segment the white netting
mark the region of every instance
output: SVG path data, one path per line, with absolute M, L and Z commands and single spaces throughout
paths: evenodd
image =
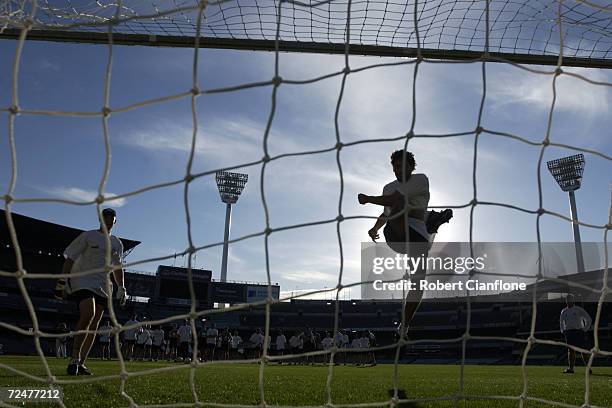
M 202 37 L 198 45 L 211 47 L 273 50 L 275 45 L 287 50 L 343 53 L 346 41 L 356 50 L 351 52 L 375 55 L 414 56 L 415 49 L 432 58 L 478 58 L 483 52 L 525 62 L 553 64 L 562 46 L 567 65 L 600 66 L 609 67 L 612 50 L 610 31 L 609 5 L 575 1 L 557 3 L 549 0 L 526 1 L 504 0 L 479 1 L 465 0 L 441 0 L 422 2 L 401 2 L 373 0 L 304 2 L 283 0 L 283 12 L 278 14 L 278 3 L 268 0 L 206 1 L 201 23 L 197 25 L 199 4 L 197 0 L 123 1 L 78 1 L 72 0 L 38 1 L 34 10 L 32 1 L 3 0 L 0 4 L 0 26 L 4 36 L 16 36 L 26 24 L 31 30 L 30 38 L 52 38 L 65 41 L 105 42 L 108 24 L 112 22 L 115 43 L 179 46 L 192 46 L 195 33 Z M 351 19 L 347 20 L 349 4 Z
M 342 86 L 337 100 L 336 120 L 342 105 L 346 80 L 355 72 L 350 69 L 349 49 L 355 35 L 354 17 L 360 13 L 353 8 L 360 2 L 325 2 L 309 4 L 288 1 L 266 6 L 274 21 L 275 66 L 271 78 L 263 83 L 248 83 L 228 88 L 202 90 L 197 76 L 200 55 L 199 40 L 203 30 L 214 26 L 205 16 L 218 13 L 210 7 L 247 7 L 233 2 L 206 3 L 163 2 L 162 7 L 152 3 L 150 12 L 157 15 L 157 21 L 166 21 L 162 15 L 182 15 L 192 28 L 185 35 L 194 35 L 193 62 L 191 88 L 180 93 L 127 106 L 110 106 L 109 97 L 113 58 L 113 33 L 137 25 L 143 11 L 136 12 L 124 2 L 93 2 L 77 7 L 66 1 L 57 9 L 48 1 L 40 2 L 2 1 L 0 5 L 2 28 L 19 28 L 19 37 L 14 58 L 10 107 L 0 108 L 8 117 L 8 137 L 12 160 L 12 176 L 4 198 L 11 241 L 15 251 L 17 271 L 0 271 L 0 276 L 16 279 L 32 321 L 33 332 L 0 321 L 0 326 L 25 336 L 32 336 L 46 376 L 39 377 L 1 363 L 0 368 L 35 381 L 55 385 L 95 382 L 120 378 L 120 394 L 131 407 L 138 404 L 125 390 L 129 378 L 186 369 L 190 371 L 189 382 L 193 399 L 163 406 L 198 406 L 202 404 L 237 407 L 244 405 L 221 404 L 201 401 L 194 381 L 196 370 L 204 364 L 197 361 L 198 337 L 194 335 L 193 362 L 189 365 L 177 365 L 135 372 L 128 371 L 119 346 L 119 334 L 126 329 L 117 319 L 112 302 L 108 304 L 113 328 L 114 342 L 118 352 L 120 372 L 114 375 L 73 380 L 58 379 L 53 375 L 41 347 L 41 338 L 56 338 L 62 335 L 41 332 L 37 315 L 25 283 L 29 279 L 54 279 L 58 274 L 30 274 L 23 268 L 23 259 L 11 215 L 12 203 L 40 202 L 44 201 L 72 205 L 95 204 L 100 212 L 102 204 L 148 191 L 178 185 L 184 188 L 185 219 L 189 247 L 183 252 L 188 256 L 191 308 L 190 313 L 138 324 L 160 324 L 183 318 L 190 319 L 192 332 L 196 333 L 195 319 L 220 310 L 198 310 L 191 271 L 193 255 L 202 250 L 223 245 L 223 241 L 197 248 L 193 242 L 189 196 L 190 184 L 196 179 L 215 174 L 218 170 L 230 170 L 257 165 L 261 165 L 260 190 L 265 216 L 265 230 L 231 240 L 232 243 L 260 236 L 264 237 L 268 299 L 257 303 L 266 307 L 265 346 L 270 340 L 270 305 L 279 301 L 272 298 L 269 258 L 269 236 L 278 231 L 323 224 L 336 224 L 340 263 L 337 287 L 327 290 L 335 293 L 334 334 L 338 329 L 340 289 L 347 287 L 343 285 L 344 259 L 341 223 L 354 219 L 371 217 L 344 217 L 342 205 L 344 186 L 342 152 L 355 145 L 393 140 L 403 141 L 405 146 L 422 136 L 414 132 L 418 109 L 416 84 L 419 77 L 419 68 L 425 60 L 421 57 L 400 63 L 414 66 L 411 127 L 404 136 L 393 139 L 364 139 L 348 143 L 343 142 L 337 119 L 335 123 L 335 141 L 325 149 L 273 156 L 269 154 L 269 134 L 277 109 L 277 89 L 287 83 L 305 85 L 335 75 L 342 77 Z M 482 61 L 472 61 L 482 66 L 482 88 L 479 115 L 474 127 L 473 172 L 473 196 L 470 202 L 448 207 L 455 208 L 470 208 L 470 243 L 473 235 L 474 208 L 478 205 L 499 206 L 537 216 L 538 243 L 540 243 L 540 220 L 545 214 L 573 222 L 561 214 L 543 208 L 541 179 L 544 150 L 550 146 L 558 146 L 596 155 L 610 162 L 612 157 L 597 151 L 556 143 L 550 137 L 558 77 L 568 75 L 602 86 L 611 87 L 612 83 L 591 81 L 583 76 L 562 71 L 566 33 L 576 26 L 583 26 L 579 19 L 567 20 L 568 10 L 580 12 L 586 21 L 597 16 L 585 32 L 597 36 L 596 46 L 588 46 L 589 56 L 607 57 L 609 52 L 610 24 L 610 8 L 586 2 L 546 3 L 546 22 L 557 28 L 548 32 L 549 40 L 556 34 L 555 46 L 544 51 L 558 56 L 557 69 L 545 70 L 513 64 L 551 81 L 554 95 L 550 108 L 545 139 L 537 143 L 515 134 L 501 132 L 485 128 L 482 121 L 486 99 L 488 54 L 493 43 L 496 23 L 490 16 L 494 10 L 493 5 L 507 4 L 511 7 L 530 10 L 533 3 L 469 2 L 454 2 L 460 10 L 465 4 L 472 5 L 480 13 L 475 26 L 479 26 L 479 46 L 482 52 Z M 18 159 L 15 146 L 15 125 L 18 115 L 33 115 L 98 117 L 101 121 L 104 140 L 104 172 L 99 184 L 98 199 L 87 203 L 68 200 L 15 197 Z M 77 112 L 43 111 L 20 105 L 17 88 L 19 83 L 20 61 L 26 37 L 31 29 L 51 24 L 67 27 L 72 24 L 81 25 L 83 20 L 108 32 L 108 61 L 105 75 L 103 109 L 98 112 Z M 108 120 L 114 112 L 124 112 L 177 99 L 191 100 L 192 124 L 191 149 L 184 177 L 173 181 L 145 187 L 112 198 L 104 195 L 111 162 Z M 399 403 L 449 400 L 456 402 L 475 399 L 514 400 L 522 407 L 528 401 L 571 407 L 575 405 L 529 396 L 528 391 L 527 358 L 534 344 L 568 346 L 564 343 L 536 338 L 536 283 L 534 287 L 530 334 L 527 339 L 472 335 L 470 331 L 471 315 L 471 301 L 467 301 L 467 329 L 461 338 L 440 340 L 430 338 L 431 342 L 461 342 L 463 352 L 461 362 L 458 393 L 436 398 L 400 399 L 398 391 L 398 364 L 401 346 L 414 343 L 402 337 L 397 343 L 378 349 L 395 348 L 394 395 L 389 400 L 362 404 L 358 406 L 395 405 Z M 262 144 L 263 158 L 258 161 L 194 174 L 192 170 L 198 129 L 197 100 L 204 93 L 236 92 L 250 87 L 271 87 L 272 104 Z M 265 182 L 269 164 L 284 157 L 321 154 L 325 152 L 335 152 L 340 185 L 337 217 L 309 223 L 271 228 Z M 343 70 L 306 81 L 293 81 L 280 78 L 278 45 L 285 34 L 285 13 L 298 7 L 302 10 L 308 10 L 313 14 L 322 7 L 340 8 L 343 21 L 339 35 L 345 47 L 345 66 Z M 477 193 L 476 169 L 478 163 L 479 141 L 483 135 L 508 139 L 540 149 L 537 171 L 539 200 L 537 209 L 524 208 L 501 202 L 480 202 Z M 526 345 L 522 360 L 523 390 L 519 395 L 469 395 L 465 393 L 466 342 L 480 339 L 509 341 Z M 607 234 L 612 225 L 612 205 L 607 225 L 578 224 L 601 230 L 606 251 L 605 266 L 594 327 L 595 344 L 592 351 L 570 346 L 578 351 L 590 353 L 589 368 L 596 356 L 612 356 L 612 351 L 600 350 L 598 332 L 603 302 L 609 293 L 608 274 Z M 403 4 L 402 21 L 410 22 L 410 37 L 418 50 L 426 43 L 429 35 L 421 23 L 424 3 Z M 268 347 L 264 346 L 261 358 L 246 361 L 259 362 L 259 406 L 267 405 L 264 384 L 267 362 L 296 357 L 292 355 L 268 356 Z M 329 366 L 326 385 L 327 407 L 334 407 L 331 385 L 334 374 L 334 360 L 340 350 L 334 347 L 328 351 L 316 351 L 308 354 L 329 354 Z M 589 380 L 588 374 L 585 378 L 584 406 L 591 406 Z M 126 266 L 176 257 L 172 254 L 165 257 L 143 260 Z M 262 24 L 259 34 L 264 37 L 269 36 L 269 26 Z M 264 8 L 252 2 L 260 17 L 264 15 Z M 229 307 L 225 312 L 248 308 L 249 305 Z M 376 64 L 359 70 L 375 69 L 388 64 Z M 437 134 L 429 137 L 453 137 L 459 134 Z M 357 30 L 359 36 L 365 31 L 365 24 Z M 380 27 L 385 27 L 384 19 L 375 23 Z M 586 285 L 570 284 L 590 290 Z M 527 21 L 538 21 L 528 15 Z M 572 56 L 580 56 L 574 48 Z M 441 2 L 440 7 L 452 3 Z M 106 263 L 110 266 L 110 252 Z

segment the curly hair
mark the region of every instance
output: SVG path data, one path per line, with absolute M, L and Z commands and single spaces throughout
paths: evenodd
M 404 150 L 395 150 L 391 155 L 391 163 L 393 163 L 397 161 L 401 162 L 403 160 L 404 154 Z M 413 153 L 409 151 L 405 151 L 406 155 L 407 164 L 408 168 L 416 168 L 416 164 Z

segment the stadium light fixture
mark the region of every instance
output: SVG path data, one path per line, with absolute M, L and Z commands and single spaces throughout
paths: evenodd
M 584 262 L 581 244 L 579 225 L 575 223 L 578 219 L 575 197 L 575 191 L 581 187 L 581 182 L 585 165 L 584 154 L 579 154 L 558 159 L 552 160 L 547 162 L 548 169 L 563 191 L 568 192 L 570 205 L 571 217 L 574 222 L 572 225 L 573 231 L 578 273 L 584 272 Z
M 231 206 L 237 202 L 248 180 L 248 174 L 236 173 L 224 171 L 220 171 L 216 173 L 216 181 L 222 202 L 226 204 L 226 212 L 225 223 L 224 240 L 222 262 L 220 282 L 226 282 L 227 278 L 227 265 L 230 229 L 231 217 Z

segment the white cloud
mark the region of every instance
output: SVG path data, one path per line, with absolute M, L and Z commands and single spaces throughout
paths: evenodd
M 493 103 L 494 107 L 500 109 L 507 106 L 519 104 L 542 110 L 549 110 L 552 104 L 553 91 L 552 84 L 553 79 L 552 75 L 535 74 L 516 69 L 511 70 L 500 70 L 499 74 L 490 77 L 493 83 L 487 96 Z M 554 109 L 570 112 L 576 112 L 589 115 L 609 114 L 611 93 L 609 87 L 593 85 L 581 79 L 567 75 L 562 75 L 557 78 L 556 87 L 557 100 Z M 601 70 L 593 69 L 564 68 L 567 72 L 571 72 L 599 82 L 609 82 L 610 78 Z
M 263 148 L 263 140 L 266 122 L 258 122 L 242 117 L 224 117 L 224 118 L 199 125 L 195 150 L 195 155 L 207 163 L 207 167 L 224 166 L 258 160 L 264 155 Z M 134 131 L 119 141 L 124 144 L 153 152 L 162 153 L 174 152 L 181 153 L 190 153 L 193 131 L 190 119 L 185 122 L 164 120 L 160 120 L 156 125 L 147 129 Z M 275 153 L 299 151 L 299 145 L 292 139 L 284 136 L 276 130 L 272 130 L 269 137 L 274 140 Z
M 228 251 L 228 262 L 233 262 L 231 263 L 237 264 L 243 266 L 247 265 L 247 262 L 241 257 L 232 252 L 231 248 L 229 248 Z
M 46 59 L 43 59 L 40 65 L 41 69 L 44 70 L 48 70 L 52 71 L 59 72 L 61 71 L 61 67 L 59 63 L 45 58 Z
M 134 132 L 122 139 L 117 141 L 140 148 L 152 151 L 165 152 L 171 151 L 182 152 L 190 152 L 190 147 L 192 130 L 186 126 L 179 124 L 172 124 L 168 122 L 158 124 L 153 128 Z
M 294 282 L 298 282 L 303 285 L 315 283 L 319 284 L 326 282 L 332 285 L 337 282 L 337 275 L 322 272 L 315 270 L 295 269 L 291 269 L 291 270 L 283 272 L 283 279 Z
M 41 189 L 48 194 L 57 198 L 79 201 L 94 201 L 98 195 L 98 192 L 93 190 L 87 190 L 75 187 L 56 187 L 52 188 L 47 188 Z M 126 203 L 126 198 L 120 198 L 111 201 L 107 201 L 108 205 L 114 207 L 123 207 Z M 105 191 L 104 195 L 107 199 L 118 196 L 116 194 Z

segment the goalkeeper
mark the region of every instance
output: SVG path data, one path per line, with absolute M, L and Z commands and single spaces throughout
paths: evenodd
M 441 212 L 427 211 L 430 196 L 428 177 L 424 174 L 413 174 L 416 167 L 414 156 L 410 151 L 398 150 L 391 154 L 391 163 L 396 179 L 383 187 L 383 196 L 368 196 L 364 194 L 358 194 L 358 202 L 363 205 L 369 203 L 384 206 L 384 210 L 368 233 L 371 239 L 376 242 L 379 237 L 378 231 L 384 226 L 384 235 L 388 245 L 396 252 L 409 254 L 414 257 L 427 256 L 429 246 L 430 234 L 435 234 L 441 224 L 449 221 L 452 216 L 452 210 L 446 210 Z M 408 293 L 404 310 L 404 322 L 409 323 L 417 309 L 423 294 L 422 290 L 413 290 Z M 426 271 L 422 268 L 413 275 L 415 280 L 424 279 Z M 409 228 L 406 233 L 406 220 Z
M 67 247 L 64 253 L 65 260 L 62 273 L 71 274 L 96 269 L 100 271 L 89 274 L 68 278 L 66 288 L 69 299 L 77 303 L 80 316 L 75 330 L 87 330 L 92 332 L 90 333 L 75 335 L 71 357 L 67 370 L 68 375 L 92 375 L 84 364 L 87 358 L 96 336 L 96 332 L 109 298 L 113 294 L 107 292 L 107 282 L 108 274 L 105 270 L 106 264 L 106 240 L 102 223 L 99 229 L 83 232 Z M 102 219 L 106 228 L 111 245 L 111 265 L 121 265 L 123 253 L 123 246 L 120 240 L 115 236 L 111 235 L 111 231 L 116 222 L 116 211 L 110 208 L 102 210 Z M 124 281 L 123 268 L 113 270 L 114 279 L 118 286 L 116 297 L 123 305 L 127 297 Z

